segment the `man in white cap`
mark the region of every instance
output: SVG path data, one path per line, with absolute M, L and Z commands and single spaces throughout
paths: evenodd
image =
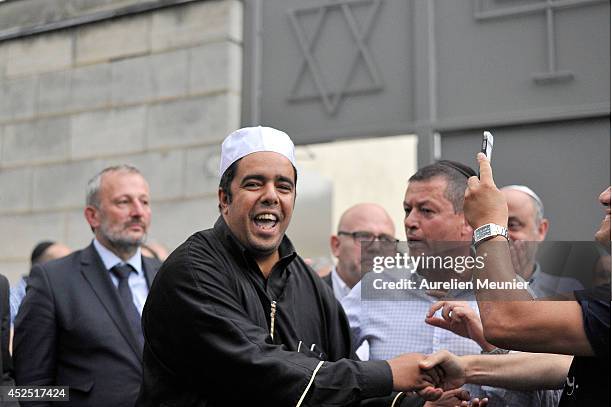
M 524 185 L 509 185 L 500 189 L 504 195 L 508 206 L 508 236 L 511 242 L 511 254 L 516 273 L 529 282 L 529 286 L 536 298 L 550 297 L 563 293 L 570 292 L 584 288 L 577 279 L 561 276 L 555 276 L 544 272 L 536 260 L 536 256 L 539 244 L 545 240 L 549 227 L 549 221 L 544 216 L 544 206 L 538 195 L 530 188 Z
M 232 406 L 236 405 L 303 406 L 359 405 L 363 399 L 375 398 L 389 406 L 395 396 L 392 391 L 419 391 L 422 396 L 432 399 L 439 397 L 443 390 L 433 388 L 440 379 L 439 371 L 424 372 L 416 366 L 423 356 L 418 354 L 405 354 L 388 361 L 352 361 L 349 327 L 345 316 L 333 293 L 296 253 L 285 233 L 291 218 L 295 201 L 297 176 L 293 144 L 285 133 L 271 128 L 255 127 L 237 130 L 223 141 L 220 169 L 219 202 L 220 216 L 213 228 L 195 233 L 168 257 L 151 289 L 142 319 L 145 338 L 144 379 L 138 406 Z M 400 392 L 394 405 L 411 405 L 416 396 L 403 397 Z

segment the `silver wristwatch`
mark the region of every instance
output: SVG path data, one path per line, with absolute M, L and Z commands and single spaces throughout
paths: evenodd
M 473 236 L 473 245 L 476 246 L 481 243 L 494 237 L 498 236 L 502 236 L 508 239 L 508 230 L 506 227 L 496 224 L 492 223 L 488 223 L 479 227 L 474 231 Z

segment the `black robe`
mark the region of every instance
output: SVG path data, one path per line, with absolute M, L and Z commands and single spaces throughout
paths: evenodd
M 274 267 L 268 279 L 264 279 L 255 261 L 233 236 L 221 217 L 213 229 L 197 232 L 171 254 L 160 270 L 151 288 L 143 313 L 143 327 L 145 336 L 144 363 L 144 380 L 137 406 L 295 406 L 303 395 L 302 406 L 326 406 L 359 405 L 364 398 L 386 396 L 376 401 L 372 400 L 367 405 L 389 405 L 393 377 L 386 361 L 360 361 L 352 359 L 349 328 L 345 314 L 329 288 L 296 254 L 288 238 L 284 237 L 279 251 L 281 259 Z M 274 300 L 276 307 L 272 338 L 271 313 Z

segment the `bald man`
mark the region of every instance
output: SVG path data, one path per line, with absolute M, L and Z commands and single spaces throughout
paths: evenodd
M 336 234 L 332 235 L 330 239 L 330 245 L 332 253 L 337 259 L 337 264 L 328 275 L 322 278 L 332 287 L 335 296 L 339 301 L 347 295 L 350 291 L 360 280 L 362 276 L 361 264 L 362 258 L 362 247 L 365 255 L 371 256 L 380 255 L 379 251 L 382 247 L 386 248 L 396 242 L 394 225 L 392 219 L 382 206 L 372 203 L 360 203 L 349 208 L 341 216 Z M 382 244 L 373 244 L 379 240 Z
M 528 282 L 531 290 L 537 298 L 554 296 L 559 293 L 576 291 L 583 288 L 582 284 L 577 280 L 573 278 L 553 275 L 543 272 L 536 260 L 536 256 L 539 243 L 545 240 L 549 227 L 549 221 L 544 216 L 544 206 L 538 195 L 529 187 L 522 185 L 510 185 L 501 188 L 508 207 L 508 236 L 511 242 L 511 253 L 515 272 Z
M 362 248 L 364 257 L 372 258 L 378 255 L 386 255 L 380 252 L 380 248 L 389 249 L 395 246 L 395 228 L 391 218 L 382 206 L 372 203 L 360 203 L 349 208 L 341 216 L 336 234 L 332 235 L 330 239 L 330 245 L 332 253 L 337 259 L 337 263 L 323 279 L 332 289 L 337 300 L 341 301 L 362 278 Z M 369 345 L 365 340 L 356 351 L 357 356 L 362 360 L 369 360 Z M 383 244 L 374 244 L 378 240 Z

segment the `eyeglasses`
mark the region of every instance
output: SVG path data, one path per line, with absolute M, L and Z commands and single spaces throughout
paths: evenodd
M 373 242 L 377 240 L 386 243 L 396 243 L 400 241 L 392 236 L 385 234 L 377 235 L 373 233 L 365 231 L 358 231 L 352 232 L 342 231 L 338 231 L 337 235 L 343 235 L 350 236 L 356 241 L 365 242 L 365 247 L 370 246 Z

